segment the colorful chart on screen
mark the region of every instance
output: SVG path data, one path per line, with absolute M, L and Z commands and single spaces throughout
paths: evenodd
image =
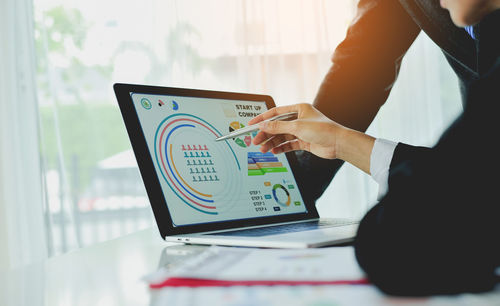
M 234 151 L 227 141 L 215 142 L 213 139 L 222 135 L 215 127 L 202 118 L 188 114 L 178 113 L 167 117 L 158 126 L 155 136 L 155 158 L 164 180 L 179 199 L 194 210 L 204 214 L 210 214 L 215 215 L 228 210 L 236 203 L 241 191 L 241 175 L 234 175 L 242 170 Z
M 272 192 L 274 200 L 280 205 L 284 207 L 286 207 L 290 206 L 291 200 L 290 194 L 288 190 L 283 185 L 279 184 L 275 184 L 272 189 Z
M 252 136 L 256 136 L 257 132 L 252 132 L 250 135 L 250 133 L 237 137 L 236 137 L 232 140 L 239 146 L 243 148 L 246 148 L 250 146 L 252 141 Z M 240 122 L 236 121 L 234 121 L 230 123 L 228 131 L 231 132 L 244 127 L 246 126 Z
M 269 173 L 288 172 L 287 168 L 283 165 L 273 153 L 269 152 L 264 153 L 260 152 L 247 152 L 248 168 L 248 176 L 253 176 L 266 175 L 264 174 Z

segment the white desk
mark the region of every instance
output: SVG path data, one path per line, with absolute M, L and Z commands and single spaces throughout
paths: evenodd
M 169 299 L 168 306 L 196 304 L 205 306 L 214 305 L 209 299 L 224 300 L 225 305 L 254 305 L 272 304 L 277 300 L 289 299 L 288 304 L 295 305 L 317 305 L 320 300 L 322 305 L 337 305 L 341 304 L 358 305 L 410 304 L 469 305 L 479 303 L 483 305 L 500 305 L 500 290 L 480 295 L 462 295 L 457 297 L 426 299 L 406 299 L 386 297 L 372 286 L 334 286 L 318 288 L 304 287 L 294 288 L 291 292 L 290 287 L 267 287 L 263 289 L 243 287 L 199 289 L 150 290 L 140 278 L 144 275 L 156 270 L 163 253 L 167 255 L 163 257 L 166 264 L 173 264 L 203 250 L 203 246 L 176 245 L 172 243 L 168 244 L 161 239 L 156 228 L 138 232 L 118 239 L 75 251 L 20 269 L 0 271 L 0 305 L 18 306 L 27 305 L 31 306 L 40 305 L 56 306 L 63 305 L 107 306 L 142 305 L 154 305 L 163 298 Z M 177 299 L 180 295 L 189 296 L 188 301 L 176 303 L 172 299 Z

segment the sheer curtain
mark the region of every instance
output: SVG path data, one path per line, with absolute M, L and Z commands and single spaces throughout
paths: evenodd
M 1 43 L 0 52 L 0 268 L 11 268 L 35 262 L 46 258 L 47 253 L 42 195 L 42 178 L 40 164 L 39 144 L 38 107 L 36 97 L 35 66 L 35 58 L 33 36 L 33 17 L 32 0 L 6 0 L 0 2 L 0 39 Z
M 113 82 L 127 82 L 271 94 L 278 105 L 312 101 L 323 77 L 330 65 L 330 57 L 336 45 L 340 42 L 355 11 L 356 0 L 275 0 L 271 1 L 225 0 L 167 0 L 112 0 L 108 1 L 86 0 L 35 0 L 35 42 L 37 58 L 37 84 L 42 144 L 41 155 L 46 183 L 48 248 L 50 254 L 56 254 L 123 235 L 155 224 L 112 90 Z M 456 83 L 438 49 L 423 35 L 414 45 L 406 58 L 396 87 L 369 131 L 372 135 L 419 144 L 431 144 L 450 120 L 459 112 L 459 99 L 455 99 Z M 369 177 L 347 165 L 342 169 L 318 204 L 321 216 L 359 217 L 374 203 L 377 188 Z

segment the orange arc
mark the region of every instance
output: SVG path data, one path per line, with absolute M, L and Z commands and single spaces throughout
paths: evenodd
M 212 195 L 206 194 L 204 194 L 196 190 L 189 185 L 182 177 L 179 173 L 175 165 L 174 160 L 172 154 L 172 144 L 170 144 L 170 148 L 169 152 L 171 157 L 172 155 L 172 164 L 174 169 L 176 173 L 185 185 L 189 188 L 194 192 L 200 195 L 207 197 L 212 197 Z

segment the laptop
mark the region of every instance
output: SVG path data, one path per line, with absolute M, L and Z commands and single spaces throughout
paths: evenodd
M 256 132 L 217 142 L 216 138 L 246 126 L 250 119 L 275 106 L 272 97 L 265 95 L 127 84 L 115 84 L 114 89 L 125 124 L 161 237 L 166 241 L 196 244 L 280 248 L 307 248 L 346 243 L 352 241 L 355 236 L 359 222 L 346 219 L 320 219 L 314 203 L 302 189 L 304 177 L 297 175 L 299 169 L 295 153 L 277 154 L 261 153 L 258 146 L 251 144 Z

